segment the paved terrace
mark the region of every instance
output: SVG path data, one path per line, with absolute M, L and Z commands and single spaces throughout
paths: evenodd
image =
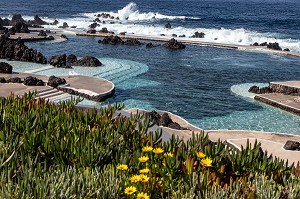
M 115 91 L 115 88 L 113 83 L 107 80 L 100 78 L 84 76 L 77 75 L 73 76 L 64 76 L 61 78 L 65 78 L 68 84 L 63 86 L 62 87 L 74 90 L 85 95 L 93 97 L 97 97 L 103 99 L 107 98 L 113 95 Z M 9 96 L 12 92 L 16 95 L 20 95 L 21 97 L 25 93 L 31 91 L 37 91 L 39 97 L 46 98 L 52 101 L 66 98 L 71 97 L 68 93 L 63 92 L 49 86 L 26 86 L 22 84 L 14 83 L 0 83 L 0 96 L 5 97 Z M 15 77 L 19 77 L 22 79 L 29 76 L 33 76 L 43 80 L 44 82 L 48 81 L 49 77 L 44 75 L 39 75 L 27 73 L 15 73 L 11 74 L 0 74 L 0 77 L 7 79 Z
M 259 101 L 270 105 L 284 110 L 295 114 L 300 115 L 300 81 L 288 81 L 284 82 L 270 82 L 270 87 L 271 87 L 277 91 L 275 93 L 259 94 L 253 98 Z M 299 95 L 291 95 L 283 94 L 286 92 L 299 93 Z

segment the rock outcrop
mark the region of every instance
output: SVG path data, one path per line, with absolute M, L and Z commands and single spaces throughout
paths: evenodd
M 20 61 L 33 62 L 37 63 L 46 64 L 47 63 L 47 59 L 41 53 L 36 50 L 29 48 L 25 45 L 23 41 L 17 40 L 9 40 L 5 38 L 0 38 L 0 58 L 3 59 L 8 59 Z
M 50 24 L 40 18 L 38 15 L 35 15 L 34 18 L 34 20 L 30 20 L 27 22 L 31 25 L 40 25 L 40 26 L 44 25 L 48 25 Z
M 28 30 L 28 25 L 24 22 L 17 22 L 10 30 L 9 28 L 9 32 L 10 34 L 21 33 L 30 33 L 29 28 Z
M 300 151 L 300 142 L 288 140 L 283 147 L 284 149 L 289 150 Z
M 17 77 L 13 77 L 15 78 L 11 78 L 6 81 L 6 83 L 22 83 L 22 82 L 21 78 Z
M 0 73 L 2 73 L 11 74 L 12 72 L 12 66 L 9 64 L 5 62 L 0 62 Z
M 169 29 L 173 28 L 172 27 L 170 23 L 166 23 L 168 24 L 165 24 L 165 28 Z
M 159 126 L 169 127 L 170 128 L 178 130 L 189 130 L 189 129 L 182 127 L 177 123 L 172 121 L 172 120 L 168 114 L 169 113 L 164 113 L 161 115 L 155 111 L 151 111 L 153 112 L 146 112 L 145 115 L 155 124 Z
M 86 56 L 73 63 L 74 66 L 79 66 L 90 67 L 94 67 L 101 66 L 102 64 L 98 59 L 92 56 Z
M 54 76 L 50 76 L 47 84 L 48 85 L 52 87 L 57 88 L 59 85 L 66 84 L 66 80 L 63 78 L 56 77 Z
M 24 80 L 23 84 L 29 86 L 43 86 L 46 84 L 43 82 L 44 81 L 35 77 L 29 76 L 28 78 L 27 76 Z
M 110 44 L 113 45 L 122 44 L 123 41 L 122 40 L 120 37 L 111 35 L 112 36 L 108 36 L 104 37 L 102 41 L 100 40 L 99 39 L 98 43 L 106 44 Z
M 183 43 L 179 42 L 173 38 L 172 39 L 168 41 L 168 42 L 163 45 L 164 47 L 172 49 L 184 49 L 186 47 Z
M 265 87 L 261 88 L 257 86 L 251 86 L 248 91 L 249 92 L 257 94 L 261 94 L 272 93 L 274 92 L 273 89 L 268 86 L 269 87 Z
M 195 32 L 193 36 L 191 37 L 194 38 L 204 38 L 205 37 L 205 33 L 202 32 L 198 33 L 200 32 Z

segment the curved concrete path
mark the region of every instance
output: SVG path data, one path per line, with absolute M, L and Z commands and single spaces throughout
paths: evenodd
M 210 140 L 215 141 L 221 140 L 222 141 L 226 141 L 230 143 L 239 149 L 243 146 L 247 146 L 246 145 L 248 139 L 252 144 L 256 140 L 260 142 L 263 150 L 268 152 L 268 154 L 272 154 L 277 157 L 284 160 L 288 160 L 289 164 L 296 163 L 300 161 L 300 151 L 291 151 L 283 149 L 284 144 L 289 140 L 297 141 L 300 142 L 300 136 L 296 135 L 288 134 L 283 134 L 267 132 L 250 131 L 236 130 L 204 130 L 204 132 L 208 134 Z M 179 124 L 184 127 L 191 129 L 192 130 L 179 130 L 171 129 L 167 127 L 157 126 L 156 125 L 149 130 L 152 131 L 161 128 L 163 133 L 163 140 L 167 140 L 173 135 L 178 136 L 184 140 L 188 140 L 192 137 L 192 133 L 199 133 L 203 132 L 203 129 L 196 127 L 188 122 L 184 119 L 176 115 L 166 111 L 156 111 L 160 114 L 164 113 L 164 112 L 168 113 L 171 119 Z M 146 111 L 141 109 L 131 109 L 127 110 L 127 114 L 133 114 L 142 113 Z

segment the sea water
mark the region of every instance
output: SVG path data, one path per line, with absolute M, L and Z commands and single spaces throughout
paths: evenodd
M 74 67 L 74 71 L 80 74 L 107 78 L 116 84 L 116 92 L 115 96 L 100 104 L 85 100 L 84 104 L 100 106 L 107 103 L 124 102 L 127 108 L 135 107 L 152 110 L 156 109 L 167 110 L 183 117 L 193 124 L 205 129 L 240 129 L 300 134 L 299 126 L 300 122 L 299 117 L 253 100 L 247 96 L 248 87 L 254 83 L 267 83 L 271 81 L 278 81 L 299 80 L 300 74 L 299 58 L 260 52 L 250 52 L 188 45 L 185 49 L 176 51 L 158 47 L 148 49 L 144 46 L 114 46 L 98 44 L 98 38 L 68 35 L 69 41 L 55 43 L 43 42 L 27 43 L 31 47 L 37 49 L 49 58 L 54 55 L 75 53 L 79 58 L 88 55 L 96 56 L 103 63 L 103 67 L 88 69 L 80 67 Z M 18 0 L 11 3 L 7 0 L 0 9 L 0 17 L 11 17 L 11 14 L 20 13 L 27 19 L 32 19 L 33 15 L 37 14 L 47 21 L 51 22 L 55 19 L 59 19 L 60 25 L 64 22 L 77 26 L 76 30 L 87 30 L 88 26 L 98 13 L 107 12 L 116 17 L 120 20 L 100 19 L 107 20 L 107 24 L 101 24 L 97 30 L 106 27 L 111 31 L 132 33 L 141 35 L 156 36 L 163 34 L 169 36 L 173 34 L 191 36 L 197 31 L 206 33 L 204 41 L 248 45 L 254 42 L 278 42 L 284 48 L 289 48 L 293 51 L 300 52 L 300 40 L 299 17 L 300 3 L 292 1 L 254 1 L 246 2 L 241 0 L 205 1 L 200 2 L 195 0 L 183 1 L 150 1 L 141 0 L 133 2 L 116 1 L 112 2 L 88 1 L 80 0 L 75 4 L 68 0 L 47 2 Z M 35 73 L 49 75 L 67 75 L 69 70 L 65 69 L 55 69 L 42 66 L 41 70 Z M 29 71 L 40 67 L 34 64 L 14 62 L 14 69 L 18 71 Z M 165 23 L 171 23 L 172 29 L 164 29 Z

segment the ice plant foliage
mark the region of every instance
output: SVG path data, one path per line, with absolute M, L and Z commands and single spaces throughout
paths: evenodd
M 162 131 L 148 132 L 151 124 L 148 118 L 140 114 L 124 117 L 115 113 L 123 108 L 122 104 L 99 109 L 80 110 L 74 106 L 81 100 L 73 100 L 61 103 L 57 105 L 42 99 L 36 99 L 35 94 L 30 93 L 20 97 L 12 96 L 0 99 L 0 198 L 126 198 L 130 199 L 170 198 L 207 198 L 211 199 L 226 198 L 300 198 L 300 165 L 291 165 L 287 162 L 261 152 L 259 143 L 248 143 L 240 151 L 226 142 L 210 142 L 208 135 L 203 132 L 193 134 L 189 140 L 185 141 L 173 136 L 168 141 L 162 142 Z

